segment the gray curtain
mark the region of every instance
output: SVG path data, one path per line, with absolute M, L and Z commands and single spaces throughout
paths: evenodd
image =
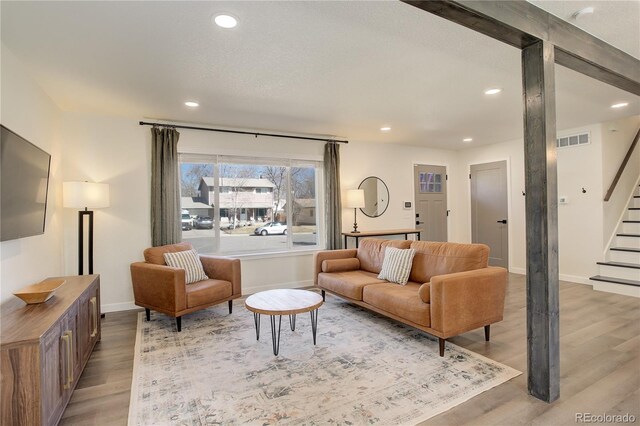
M 342 248 L 342 213 L 340 183 L 340 168 L 339 143 L 328 143 L 325 146 L 324 159 L 325 193 L 326 201 L 325 206 L 326 228 L 326 245 L 327 249 L 338 249 Z
M 153 247 L 169 244 L 179 243 L 182 239 L 181 224 L 180 188 L 178 157 L 177 147 L 179 135 L 175 128 L 165 128 L 153 127 L 151 131 L 152 135 L 152 167 L 151 190 L 151 225 L 152 243 Z

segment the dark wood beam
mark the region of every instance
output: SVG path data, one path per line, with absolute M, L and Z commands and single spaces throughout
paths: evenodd
M 634 94 L 640 95 L 640 60 L 614 47 L 573 25 L 525 1 L 520 0 L 504 1 L 460 0 L 428 1 L 401 0 L 406 3 L 464 26 L 521 49 L 541 40 L 549 41 L 555 48 L 555 62 L 561 65 Z
M 527 329 L 528 351 L 528 391 L 532 395 L 549 403 L 559 398 L 559 282 L 556 138 L 554 45 L 542 40 L 522 49 L 522 68 L 524 103 L 525 165 L 527 272 Z

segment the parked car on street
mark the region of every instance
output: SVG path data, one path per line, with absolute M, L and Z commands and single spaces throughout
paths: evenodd
M 256 235 L 260 235 L 264 236 L 274 234 L 279 234 L 286 235 L 287 231 L 287 225 L 277 222 L 269 222 L 255 229 L 254 234 Z
M 181 217 L 182 229 L 183 230 L 191 230 L 193 227 L 193 220 L 188 213 L 182 213 Z
M 207 216 L 197 216 L 194 222 L 194 228 L 197 229 L 213 229 L 213 220 L 211 217 Z

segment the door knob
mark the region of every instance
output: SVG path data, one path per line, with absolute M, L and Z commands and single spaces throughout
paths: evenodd
M 501 220 L 498 220 L 497 223 L 507 224 L 507 220 L 505 219 Z

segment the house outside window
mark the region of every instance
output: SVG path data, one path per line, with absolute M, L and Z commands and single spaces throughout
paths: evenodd
M 191 243 L 201 253 L 266 253 L 305 249 L 322 248 L 322 196 L 322 163 L 317 161 L 264 159 L 252 157 L 232 157 L 190 154 L 180 154 L 180 166 L 182 211 L 188 211 L 193 221 L 193 229 L 183 229 L 183 240 Z M 212 218 L 214 223 L 211 230 L 203 225 L 211 226 L 206 217 Z

